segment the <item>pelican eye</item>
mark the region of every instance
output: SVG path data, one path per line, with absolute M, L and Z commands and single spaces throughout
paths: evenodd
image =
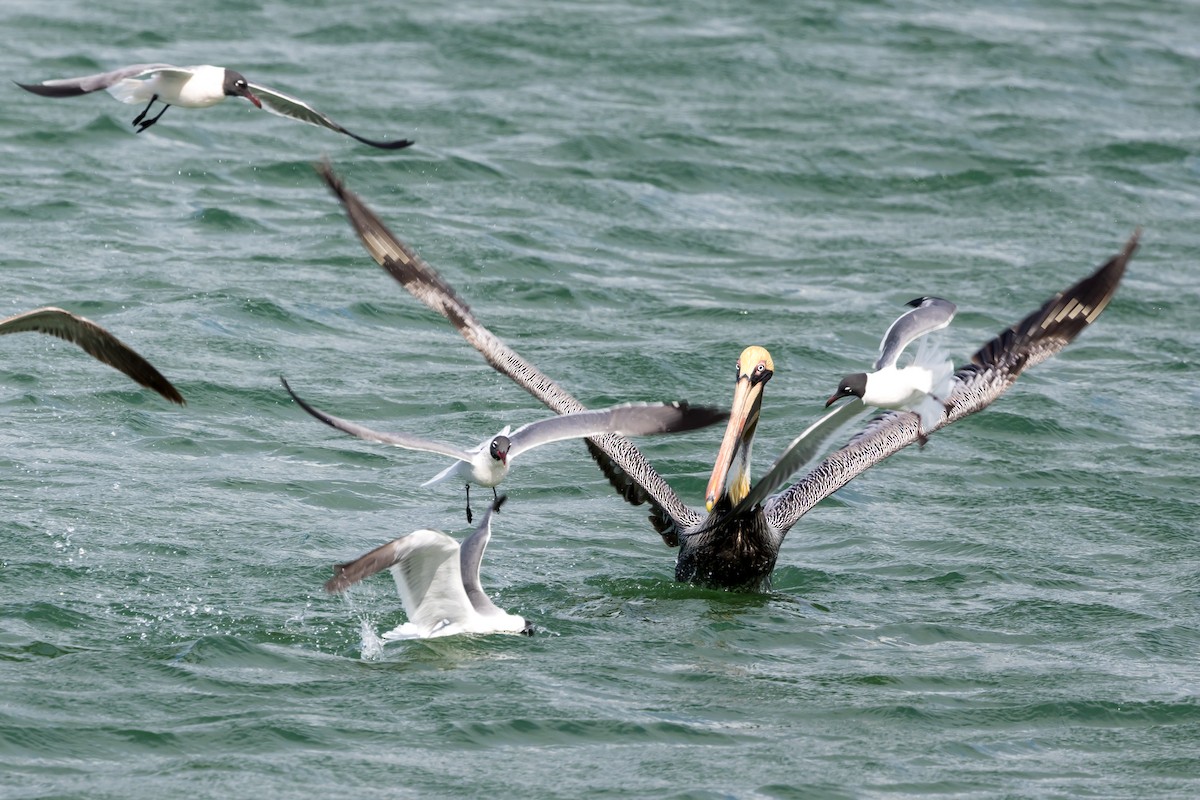
M 772 373 L 763 363 L 760 363 L 755 366 L 751 379 L 751 384 L 758 384 L 764 382 L 769 379 Z

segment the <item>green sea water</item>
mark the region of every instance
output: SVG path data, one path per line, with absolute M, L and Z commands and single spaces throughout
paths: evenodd
M 29 333 L 0 340 L 0 797 L 525 798 L 1194 797 L 1200 790 L 1200 563 L 1196 356 L 1200 347 L 1200 8 L 1191 2 L 722 2 L 182 3 L 2 2 L 0 74 L 23 82 L 86 74 L 132 63 L 221 64 L 304 99 L 364 137 L 416 139 L 413 149 L 388 153 L 230 101 L 209 110 L 172 109 L 147 133 L 132 134 L 135 109 L 102 95 L 56 100 L 0 89 L 0 232 L 5 315 L 54 304 L 101 322 L 153 361 L 189 399 L 177 409 L 66 344 Z M 816 416 L 841 375 L 870 365 L 882 333 L 912 296 L 939 294 L 960 307 L 943 341 L 959 358 L 1099 265 L 1140 225 L 1144 241 L 1113 304 L 1067 351 L 1032 370 L 993 406 L 870 470 L 809 514 L 787 536 L 769 594 L 734 594 L 674 584 L 674 552 L 607 485 L 578 443 L 524 454 L 484 564 L 483 581 L 498 604 L 535 622 L 536 636 L 456 638 L 364 648 L 363 628 L 388 630 L 405 619 L 389 577 L 375 577 L 342 599 L 322 592 L 330 567 L 420 526 L 466 535 L 460 486 L 420 487 L 445 461 L 342 437 L 299 411 L 279 385 L 280 374 L 315 405 L 364 424 L 467 444 L 547 414 L 369 260 L 311 166 L 325 155 L 358 193 L 457 288 L 486 325 L 589 405 L 676 399 L 727 405 L 741 348 L 760 343 L 776 360 L 754 448 L 758 472 Z M 721 431 L 643 440 L 645 453 L 687 502 L 700 507 Z

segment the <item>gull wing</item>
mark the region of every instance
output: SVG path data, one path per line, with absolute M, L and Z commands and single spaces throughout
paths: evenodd
M 956 371 L 946 406 L 947 416 L 927 434 L 987 407 L 1014 383 L 1022 372 L 1062 350 L 1103 311 L 1113 297 L 1139 241 L 1140 231 L 1135 231 L 1121 252 L 1106 262 L 1091 275 L 1046 301 L 1042 306 L 982 346 L 967 364 Z M 829 455 L 822 463 L 768 503 L 765 509 L 769 524 L 783 534 L 817 503 L 872 466 L 919 439 L 917 414 L 894 410 L 871 421 L 842 448 Z
M 454 539 L 438 531 L 422 529 L 405 536 L 397 542 L 397 562 L 391 567 L 400 597 L 410 622 L 425 636 L 448 624 L 463 623 L 469 619 L 473 607 L 464 589 L 460 567 L 460 546 Z
M 415 297 L 430 308 L 448 319 L 468 342 L 477 349 L 488 363 L 557 413 L 562 414 L 587 410 L 579 401 L 509 347 L 479 322 L 466 304 L 433 268 L 414 251 L 393 235 L 376 215 L 352 192 L 348 191 L 327 162 L 318 165 L 318 171 L 345 208 L 352 225 L 368 253 Z M 678 531 L 700 524 L 700 515 L 682 503 L 674 491 L 627 438 L 607 434 L 587 439 L 589 451 L 613 487 L 631 504 L 652 503 L 651 522 L 670 547 L 678 544 Z
M 459 564 L 459 544 L 440 531 L 420 529 L 383 545 L 355 560 L 334 566 L 335 576 L 325 584 L 326 591 L 332 593 L 343 591 L 355 583 L 386 569 L 392 570 L 400 597 L 409 621 L 424 636 L 449 623 L 461 623 L 467 619 L 473 607 L 464 589 Z
M 89 320 L 56 307 L 42 307 L 0 321 L 0 335 L 21 332 L 33 331 L 52 335 L 77 345 L 94 358 L 117 369 L 138 383 L 157 392 L 169 401 L 182 405 L 186 403 L 173 385 L 146 360 L 104 328 Z
M 898 317 L 889 328 L 881 341 L 880 354 L 872 369 L 878 370 L 895 365 L 903 350 L 914 340 L 924 335 L 948 326 L 956 312 L 956 306 L 948 301 L 934 297 L 921 297 L 909 302 L 916 308 Z
M 479 575 L 481 562 L 491 535 L 491 518 L 500 508 L 506 500 L 506 495 L 501 495 L 491 505 L 480 524 L 473 533 L 464 540 L 460 548 L 460 569 L 462 586 L 471 604 L 478 613 L 485 616 L 507 614 L 493 603 L 482 588 Z
M 685 402 L 655 404 L 627 404 L 600 410 L 574 412 L 533 422 L 521 427 L 509 435 L 510 443 L 509 460 L 530 449 L 553 442 L 608 433 L 625 436 L 648 435 L 691 430 L 724 421 L 728 418 L 728 412 L 712 407 L 691 407 Z
M 158 72 L 174 72 L 185 78 L 192 74 L 192 70 L 176 67 L 166 64 L 137 64 L 110 71 L 81 77 L 49 80 L 33 84 L 15 84 L 27 91 L 46 97 L 72 97 L 107 89 L 125 79 L 142 77 Z
M 281 382 L 296 403 L 310 415 L 329 426 L 364 440 L 396 446 L 407 449 L 442 454 L 461 461 L 471 461 L 473 454 L 451 445 L 406 434 L 378 432 L 357 424 L 326 413 L 310 405 L 295 393 L 285 379 L 281 378 Z
M 413 141 L 405 139 L 389 141 L 367 139 L 350 131 L 299 99 L 260 84 L 248 83 L 248 87 L 261 101 L 267 110 L 277 115 L 287 117 L 342 133 L 370 146 L 383 149 L 400 149 L 413 145 Z
M 327 593 L 338 593 L 371 576 L 394 565 L 399 560 L 401 551 L 399 545 L 405 539 L 402 537 L 381 546 L 352 561 L 334 566 L 334 576 L 323 585 Z

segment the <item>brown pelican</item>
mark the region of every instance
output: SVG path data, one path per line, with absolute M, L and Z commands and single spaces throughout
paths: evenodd
M 858 398 L 826 414 L 792 443 L 763 478 L 751 487 L 749 472 L 750 445 L 757 425 L 765 387 L 774 372 L 769 352 L 760 347 L 749 347 L 739 359 L 733 409 L 709 485 L 706 515 L 687 507 L 630 441 L 612 435 L 587 439 L 590 452 L 614 488 L 631 504 L 651 503 L 650 520 L 669 546 L 680 546 L 675 573 L 676 580 L 732 589 L 758 590 L 767 588 L 784 536 L 812 507 L 861 473 L 922 437 L 916 413 L 892 410 L 875 419 L 796 482 L 777 495 L 770 494 L 813 457 L 839 428 L 864 409 Z M 1111 299 L 1139 240 L 1136 231 L 1121 251 L 1089 276 L 1048 300 L 1042 306 L 982 346 L 953 376 L 944 416 L 928 434 L 991 405 L 1028 368 L 1059 352 L 1101 313 Z M 346 209 L 351 223 L 369 254 L 413 295 L 449 320 L 489 363 L 559 414 L 584 409 L 578 401 L 486 329 L 440 275 L 405 244 L 396 238 L 358 197 L 346 189 L 327 163 L 317 168 Z
M 183 405 L 185 401 L 173 385 L 147 361 L 105 329 L 92 321 L 55 307 L 42 307 L 0 321 L 0 335 L 32 331 L 52 335 L 77 345 L 98 360 L 117 369 L 138 383 L 157 392 L 169 401 Z

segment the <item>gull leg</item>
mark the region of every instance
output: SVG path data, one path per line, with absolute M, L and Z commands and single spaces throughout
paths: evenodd
M 171 105 L 164 105 L 162 109 L 154 118 L 144 121 L 136 132 L 137 133 L 141 133 L 149 127 L 156 123 L 170 106 Z
M 918 412 L 913 412 L 917 419 L 917 442 L 920 450 L 922 450 L 928 442 L 928 438 L 924 415 Z
M 131 124 L 135 126 L 142 122 L 146 115 L 150 110 L 154 102 L 156 102 L 158 98 L 157 94 L 154 94 L 145 108 L 133 120 Z
M 469 498 L 470 487 L 469 482 L 466 486 L 466 519 L 468 524 L 471 524 L 473 520 L 473 516 L 470 505 L 470 496 Z

